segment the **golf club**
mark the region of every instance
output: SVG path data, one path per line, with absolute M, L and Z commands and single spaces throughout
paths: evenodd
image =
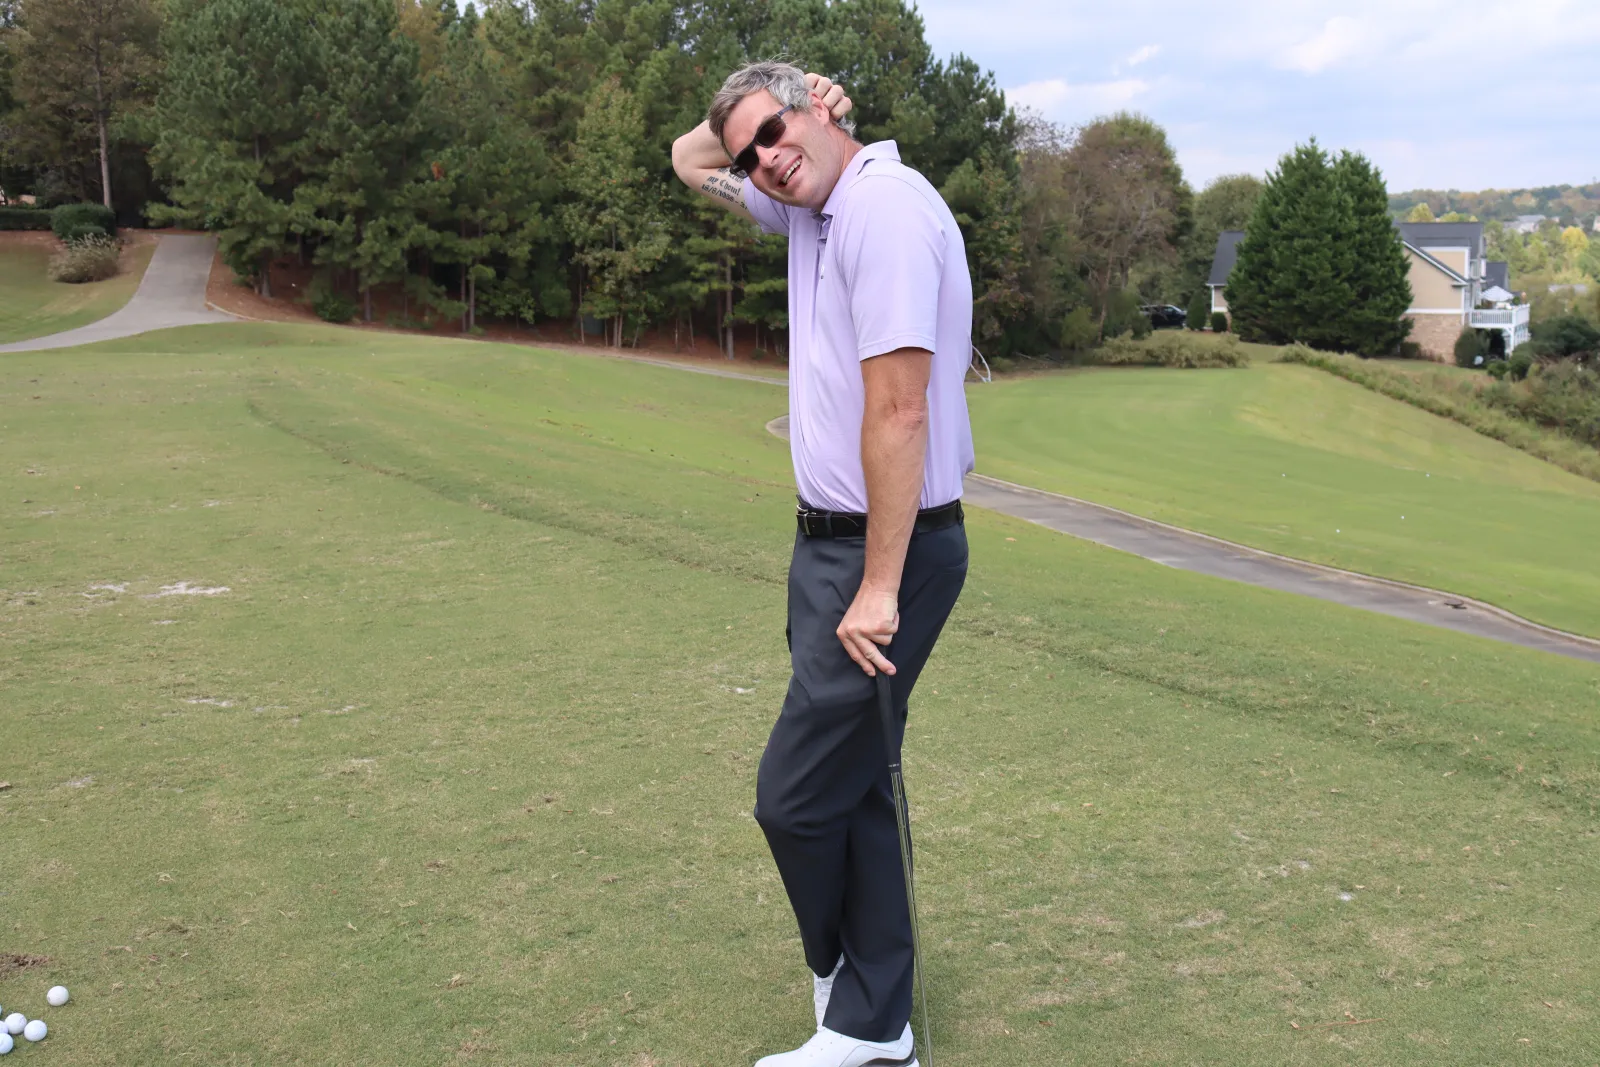
M 932 1067 L 930 1026 L 926 997 L 926 982 L 920 939 L 913 875 L 908 808 L 904 788 L 899 745 L 896 741 L 895 711 L 890 677 L 880 671 L 876 676 L 879 707 L 896 814 L 899 843 L 913 943 L 914 975 L 920 998 L 923 1035 L 923 1054 L 919 1059 L 927 1067 Z

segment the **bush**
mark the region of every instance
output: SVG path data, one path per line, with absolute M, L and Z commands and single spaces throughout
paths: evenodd
M 338 324 L 349 322 L 355 316 L 358 309 L 354 300 L 330 289 L 320 287 L 312 294 L 312 309 L 317 316 L 327 322 Z
M 1211 329 L 1215 333 L 1221 334 L 1229 332 L 1230 324 L 1227 313 L 1222 311 L 1212 311 L 1210 318 Z
M 1118 290 L 1109 294 L 1104 322 L 1103 338 L 1110 339 L 1129 334 L 1136 340 L 1149 336 L 1153 329 L 1149 320 L 1140 309 L 1140 302 L 1137 292 Z
M 1238 339 L 1230 334 L 1216 341 L 1182 332 L 1163 332 L 1147 340 L 1138 341 L 1125 337 L 1110 338 L 1098 352 L 1099 362 L 1107 365 L 1128 366 L 1157 366 L 1173 368 L 1210 368 L 1247 366 L 1249 362 Z
M 1069 312 L 1063 319 L 1060 330 L 1060 346 L 1063 351 L 1072 352 L 1079 352 L 1092 348 L 1098 339 L 1098 329 L 1089 306 L 1081 306 Z
M 102 234 L 73 239 L 61 250 L 52 255 L 47 269 L 49 277 L 54 281 L 72 283 L 83 283 L 103 280 L 115 276 L 119 267 L 119 245 L 113 238 Z
M 1534 325 L 1532 329 L 1532 347 L 1535 354 L 1544 358 L 1557 359 L 1573 358 L 1582 359 L 1600 354 L 1600 329 L 1578 313 L 1568 313 L 1551 318 Z
M 1503 360 L 1490 360 L 1486 367 L 1487 373 L 1492 377 L 1498 380 L 1505 378 L 1509 372 L 1508 364 Z
M 1398 358 L 1409 360 L 1419 360 L 1424 358 L 1423 350 L 1419 342 L 1407 340 L 1401 342 L 1398 348 Z
M 1200 287 L 1192 297 L 1186 311 L 1186 324 L 1189 329 L 1197 331 L 1203 331 L 1210 320 L 1211 290 L 1206 287 Z
M 59 239 L 66 241 L 83 236 L 95 236 L 89 230 L 96 230 L 100 235 L 114 236 L 116 232 L 114 212 L 102 205 L 91 203 L 62 204 L 51 212 L 51 228 Z
M 1458 367 L 1468 368 L 1481 367 L 1484 363 L 1484 345 L 1477 331 L 1470 327 L 1463 327 L 1454 344 L 1454 361 Z
M 106 237 L 110 236 L 104 229 L 96 225 L 88 224 L 74 224 L 64 228 L 57 236 L 65 243 L 70 243 L 87 238 Z
M 43 231 L 51 229 L 51 212 L 45 209 L 23 206 L 0 206 L 0 230 L 15 231 Z
M 1509 360 L 1497 361 L 1505 366 L 1507 374 L 1514 380 L 1526 380 L 1533 364 L 1532 358 L 1524 353 L 1515 353 Z

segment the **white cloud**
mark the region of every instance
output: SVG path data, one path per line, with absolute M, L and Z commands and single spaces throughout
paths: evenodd
M 1126 59 L 1125 63 L 1129 67 L 1135 67 L 1155 57 L 1161 50 L 1161 45 L 1157 44 L 1143 46 Z
M 1328 19 L 1315 35 L 1290 47 L 1280 62 L 1280 67 L 1308 74 L 1316 74 L 1369 52 L 1371 35 L 1362 23 L 1351 17 L 1341 15 Z
M 1122 79 L 1092 83 L 1072 84 L 1060 77 L 1026 84 L 1006 90 L 1007 99 L 1017 107 L 1036 110 L 1048 118 L 1060 121 L 1077 121 L 1124 108 L 1151 89 L 1150 84 L 1140 79 Z

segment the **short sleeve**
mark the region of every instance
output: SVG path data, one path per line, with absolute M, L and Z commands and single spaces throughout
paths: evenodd
M 850 192 L 849 214 L 840 234 L 839 258 L 847 286 L 858 346 L 857 359 L 864 360 L 908 346 L 935 351 L 939 300 L 947 241 L 943 223 L 921 190 L 895 175 L 863 175 Z
M 766 233 L 789 235 L 790 230 L 790 214 L 794 209 L 775 200 L 757 189 L 751 179 L 747 177 L 743 181 L 742 194 L 745 206 L 762 230 Z

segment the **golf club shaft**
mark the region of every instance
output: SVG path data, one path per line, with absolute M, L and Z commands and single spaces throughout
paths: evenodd
M 926 996 L 926 984 L 915 895 L 908 807 L 904 787 L 900 755 L 900 746 L 890 677 L 880 672 L 876 677 L 879 707 L 897 822 L 899 844 L 912 938 L 915 983 L 919 992 L 924 1036 L 921 1062 L 932 1067 L 930 1024 Z

